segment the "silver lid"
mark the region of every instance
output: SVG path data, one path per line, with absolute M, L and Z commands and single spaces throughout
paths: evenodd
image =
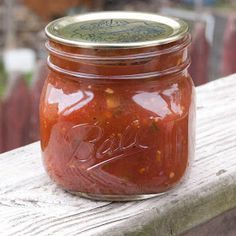
M 128 12 L 118 12 L 106 12 L 92 13 L 61 18 L 52 22 L 47 25 L 45 31 L 49 39 L 69 46 L 87 48 L 134 48 L 147 47 L 165 44 L 176 41 L 184 37 L 188 32 L 188 24 L 179 19 L 167 17 L 159 15 L 146 13 Z

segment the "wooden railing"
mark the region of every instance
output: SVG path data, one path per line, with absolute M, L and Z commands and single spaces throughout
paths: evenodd
M 39 139 L 39 119 L 38 108 L 40 95 L 48 70 L 46 64 L 42 62 L 39 62 L 36 68 L 32 85 L 29 86 L 23 76 L 18 74 L 14 74 L 8 87 L 5 95 L 0 104 L 0 152 L 2 152 L 16 148 L 33 142 Z M 190 67 L 190 72 L 196 86 L 207 83 L 209 80 L 209 57 L 211 48 L 205 36 L 205 24 L 197 23 L 193 30 L 193 38 L 191 52 L 192 63 Z M 222 50 L 222 59 L 219 66 L 222 74 L 224 76 L 229 74 L 236 73 L 236 23 L 235 17 L 229 17 L 224 36 L 224 41 L 222 47 L 218 50 Z

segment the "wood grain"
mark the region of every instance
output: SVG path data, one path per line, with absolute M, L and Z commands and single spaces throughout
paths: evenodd
M 162 196 L 142 201 L 134 202 L 116 203 L 92 201 L 70 195 L 57 187 L 49 180 L 44 171 L 41 161 L 39 143 L 34 144 L 0 155 L 0 235 L 8 236 L 59 235 L 87 235 L 105 236 L 134 235 L 157 235 L 162 236 L 177 235 L 214 217 L 236 207 L 236 98 L 235 94 L 236 84 L 236 75 L 234 75 L 197 88 L 197 105 L 198 109 L 197 116 L 197 144 L 196 157 L 191 171 L 188 180 L 176 189 Z
M 228 211 L 210 220 L 206 223 L 200 225 L 190 230 L 182 235 L 183 236 L 235 236 L 236 228 L 236 223 L 235 225 L 236 219 L 236 208 L 233 209 Z

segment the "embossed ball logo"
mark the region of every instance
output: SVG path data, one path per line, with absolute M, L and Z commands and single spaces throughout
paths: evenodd
M 57 124 L 54 128 L 52 132 L 51 140 L 63 140 L 60 145 L 67 145 L 70 154 L 69 156 L 67 152 L 68 158 L 67 162 L 71 165 L 79 165 L 88 166 L 87 170 L 91 170 L 102 166 L 106 164 L 128 156 L 148 150 L 150 147 L 150 143 L 146 143 L 145 140 L 143 130 L 137 125 L 136 121 L 132 121 L 122 132 L 118 133 L 113 133 L 107 137 L 105 130 L 97 124 L 85 124 L 73 125 L 68 122 L 62 122 Z M 61 130 L 60 134 L 54 132 Z M 94 166 L 93 163 L 97 163 Z M 55 138 L 57 135 L 57 139 Z

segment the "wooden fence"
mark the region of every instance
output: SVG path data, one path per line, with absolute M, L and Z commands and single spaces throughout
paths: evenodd
M 3 100 L 0 103 L 0 152 L 11 150 L 38 140 L 39 138 L 39 113 L 38 109 L 40 96 L 41 91 L 48 72 L 47 65 L 43 62 L 39 62 L 36 69 L 33 80 L 32 86 L 29 86 L 26 81 L 21 75 L 17 73 L 10 75 L 14 77 L 8 81 L 12 81 L 9 85 Z
M 13 81 L 7 88 L 6 94 L 0 103 L 0 152 L 2 152 L 16 148 L 33 142 L 39 139 L 39 116 L 38 108 L 40 95 L 44 81 L 47 75 L 48 71 L 46 64 L 43 62 L 39 62 L 36 69 L 32 85 L 30 87 L 20 74 L 13 74 L 14 78 L 8 81 Z M 209 82 L 208 67 L 209 69 L 209 57 L 211 48 L 205 37 L 205 29 L 203 24 L 197 23 L 194 28 L 193 33 L 193 38 L 191 52 L 192 63 L 190 67 L 190 72 L 196 86 Z M 222 59 L 220 65 L 219 65 L 222 75 L 226 75 L 236 73 L 236 17 L 229 17 L 224 36 L 224 41 L 221 49 L 222 53 Z

